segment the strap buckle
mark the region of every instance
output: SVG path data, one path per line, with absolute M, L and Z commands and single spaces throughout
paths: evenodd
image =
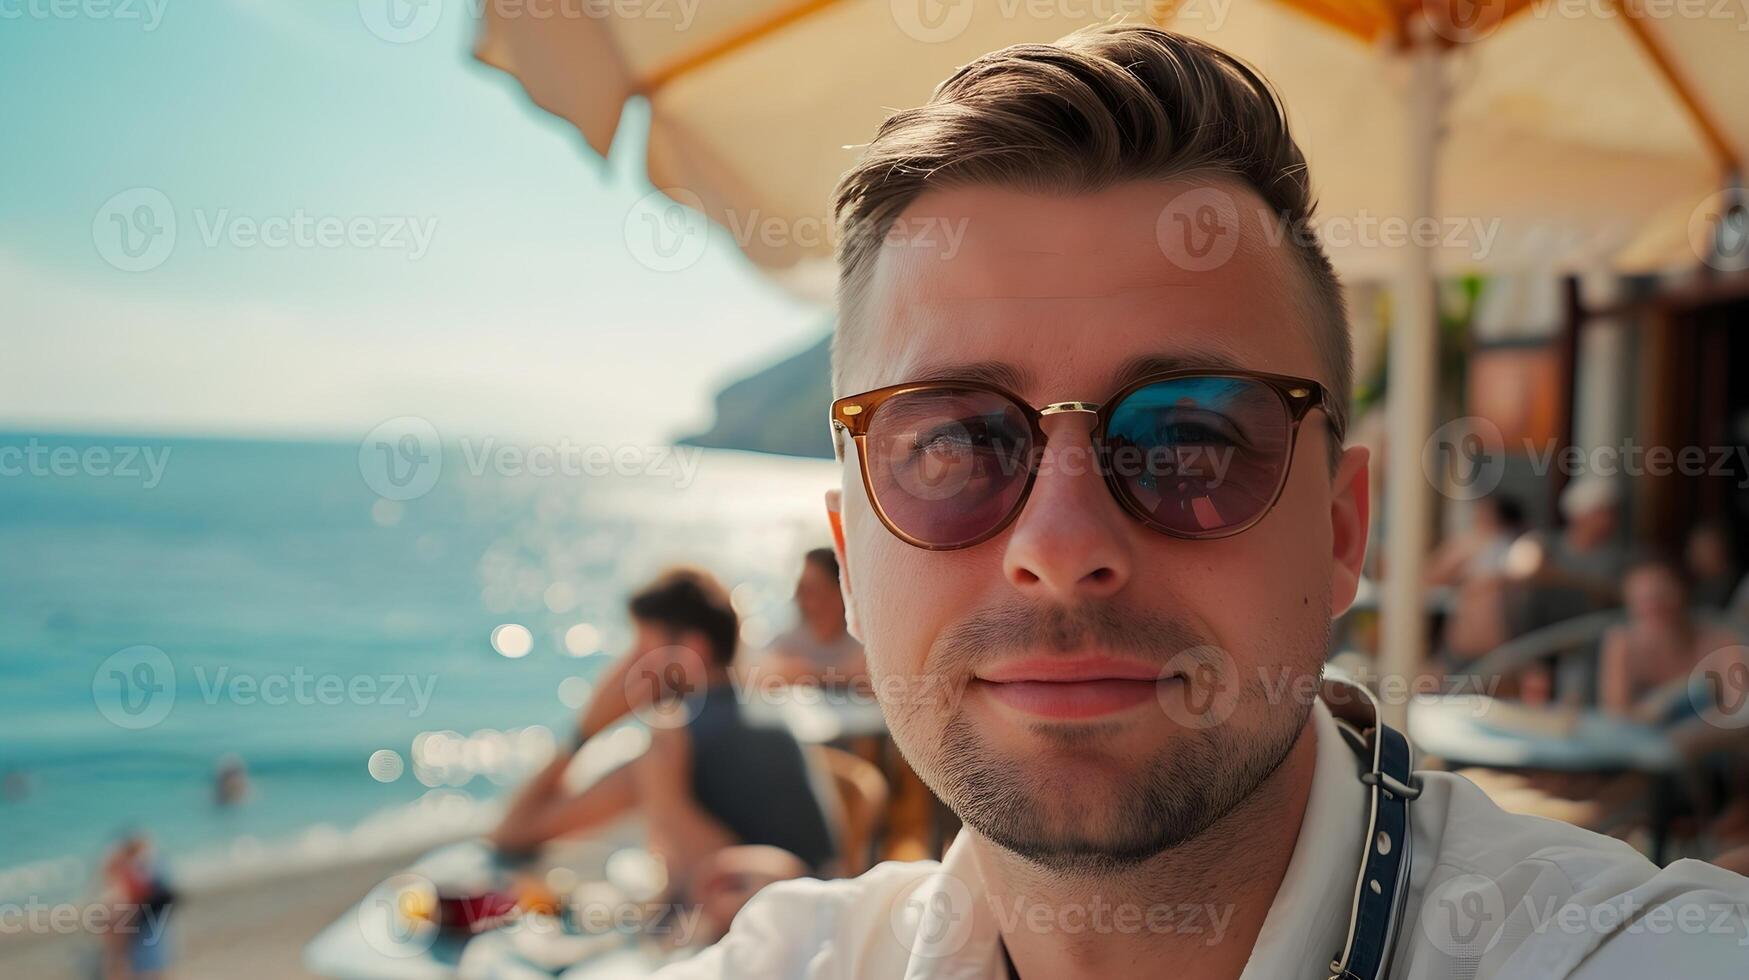
M 1330 980 L 1384 980 L 1388 975 L 1391 957 L 1403 918 L 1411 861 L 1411 832 L 1409 803 L 1420 796 L 1423 788 L 1413 773 L 1413 750 L 1406 736 L 1383 723 L 1376 698 L 1365 687 L 1332 673 L 1326 673 L 1323 696 L 1348 743 L 1361 759 L 1360 783 L 1368 787 L 1368 818 L 1348 928 L 1341 952 L 1330 963 Z

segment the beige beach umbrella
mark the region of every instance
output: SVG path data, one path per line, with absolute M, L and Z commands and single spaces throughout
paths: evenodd
M 1632 271 L 1694 260 L 1688 225 L 1749 146 L 1749 4 L 1736 0 L 1450 0 L 1451 8 L 1429 8 L 1416 0 L 528 0 L 485 3 L 477 57 L 516 76 L 537 104 L 573 123 L 596 153 L 607 152 L 626 100 L 638 95 L 651 100 L 648 176 L 686 205 L 699 205 L 760 266 L 779 271 L 831 254 L 826 202 L 837 177 L 891 109 L 919 104 L 954 67 L 1010 43 L 1047 40 L 1116 15 L 1155 22 L 1210 41 L 1256 64 L 1279 88 L 1311 165 L 1327 246 L 1345 275 L 1371 278 L 1394 277 L 1408 236 L 1431 237 L 1440 271 L 1611 266 Z M 1434 207 L 1417 213 L 1407 158 L 1414 126 L 1413 55 L 1417 33 L 1436 51 L 1443 98 Z M 1433 225 L 1409 229 L 1417 217 L 1437 217 Z
M 1600 269 L 1645 270 L 1703 259 L 1749 143 L 1749 11 L 1742 0 L 827 0 L 528 0 L 485 4 L 476 55 L 517 77 L 535 103 L 573 123 L 595 153 L 607 153 L 626 101 L 641 96 L 651 103 L 648 177 L 670 197 L 709 216 L 708 234 L 726 234 L 757 264 L 805 292 L 823 296 L 832 244 L 827 202 L 837 177 L 892 109 L 920 104 L 955 67 L 1013 42 L 1046 41 L 1115 15 L 1154 22 L 1209 41 L 1255 64 L 1279 88 L 1320 198 L 1318 234 L 1345 277 L 1391 282 L 1398 292 L 1388 411 L 1392 446 L 1422 447 L 1431 429 L 1434 368 L 1433 275 L 1448 272 Z M 1383 671 L 1411 674 L 1422 661 L 1426 637 L 1418 586 L 1433 499 L 1416 452 L 1395 452 L 1389 460 Z

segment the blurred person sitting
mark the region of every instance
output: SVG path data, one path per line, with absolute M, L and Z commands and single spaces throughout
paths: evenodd
M 1733 631 L 1698 620 L 1690 607 L 1688 590 L 1680 566 L 1664 558 L 1646 558 L 1632 564 L 1622 582 L 1628 621 L 1610 629 L 1603 639 L 1599 679 L 1599 706 L 1608 713 L 1652 723 L 1673 722 L 1689 712 L 1692 671 L 1706 655 L 1741 642 Z
M 816 548 L 806 554 L 793 596 L 799 619 L 795 627 L 775 638 L 751 673 L 760 684 L 776 680 L 785 683 L 840 687 L 867 681 L 862 645 L 848 633 L 838 562 L 832 548 Z
M 1430 558 L 1425 580 L 1428 586 L 1449 586 L 1453 589 L 1449 616 L 1444 626 L 1443 641 L 1444 654 L 1454 665 L 1492 650 L 1509 638 L 1505 619 L 1504 594 L 1507 559 L 1512 545 L 1525 531 L 1523 510 L 1517 500 L 1498 494 L 1475 502 L 1472 524 L 1468 531 L 1450 536 Z
M 629 599 L 628 608 L 635 632 L 632 647 L 603 673 L 582 715 L 573 743 L 519 790 L 490 840 L 504 853 L 529 853 L 553 839 L 583 835 L 635 811 L 646 824 L 649 849 L 665 863 L 674 900 L 699 903 L 710 914 L 709 933 L 720 933 L 741 903 L 763 882 L 829 872 L 835 853 L 830 829 L 801 747 L 787 729 L 759 725 L 745 717 L 727 668 L 736 653 L 739 623 L 726 592 L 708 572 L 681 568 L 664 573 Z M 652 722 L 649 749 L 575 794 L 565 786 L 565 773 L 582 744 L 632 713 Z
M 1525 530 L 1524 510 L 1516 499 L 1501 494 L 1476 500 L 1470 528 L 1447 539 L 1430 558 L 1426 574 L 1426 584 L 1460 586 L 1470 580 L 1505 574 L 1508 551 L 1514 542 Z
M 1694 602 L 1703 607 L 1720 610 L 1732 609 L 1741 577 L 1737 566 L 1731 537 L 1726 526 L 1715 522 L 1704 522 L 1695 526 L 1689 534 L 1684 552 L 1684 559 Z
M 1458 592 L 1444 638 L 1444 654 L 1453 667 L 1485 655 L 1510 640 L 1546 626 L 1613 606 L 1618 598 L 1618 579 L 1626 563 L 1624 551 L 1616 540 L 1618 491 L 1614 483 L 1599 477 L 1582 477 L 1566 488 L 1559 503 L 1566 525 L 1558 532 L 1537 530 L 1519 535 L 1506 551 L 1497 573 L 1473 575 Z M 1554 693 L 1552 664 L 1541 664 L 1509 680 L 1505 691 L 1531 703 L 1546 702 Z
M 1616 538 L 1620 494 L 1616 483 L 1605 478 L 1586 475 L 1569 484 L 1560 498 L 1560 509 L 1566 524 L 1559 533 L 1533 533 L 1518 539 L 1506 557 L 1505 575 L 1514 584 L 1506 593 L 1506 620 L 1510 635 L 1515 636 L 1583 614 L 1609 608 L 1619 601 L 1619 581 L 1626 564 L 1626 554 Z

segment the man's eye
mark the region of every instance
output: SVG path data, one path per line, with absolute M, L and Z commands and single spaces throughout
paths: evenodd
M 913 438 L 912 453 L 919 454 L 934 452 L 945 453 L 957 453 L 969 450 L 1000 450 L 1013 444 L 1014 440 L 1000 427 L 983 420 L 961 420 L 919 431 Z
M 1192 414 L 1175 413 L 1158 417 L 1153 427 L 1155 444 L 1177 445 L 1230 446 L 1237 447 L 1247 445 L 1248 441 L 1238 427 L 1225 417 L 1210 413 L 1198 413 Z

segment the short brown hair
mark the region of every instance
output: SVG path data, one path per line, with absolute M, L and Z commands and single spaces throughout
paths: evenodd
M 703 635 L 711 648 L 708 652 L 717 665 L 726 666 L 733 661 L 738 644 L 739 622 L 728 593 L 710 573 L 697 568 L 679 567 L 664 572 L 628 600 L 628 612 L 634 620 L 663 627 L 676 632 L 696 631 Z
M 1242 61 L 1202 42 L 1147 25 L 1113 24 L 1075 32 L 1052 44 L 1019 44 L 987 55 L 963 67 L 939 86 L 927 104 L 896 113 L 884 122 L 856 166 L 842 177 L 835 193 L 834 214 L 839 226 L 839 324 L 833 359 L 834 389 L 842 381 L 845 331 L 867 285 L 883 241 L 902 212 L 927 189 L 966 184 L 1034 185 L 1047 182 L 1090 191 L 1129 180 L 1207 176 L 1234 179 L 1257 193 L 1290 234 L 1285 237 L 1305 273 L 1312 339 L 1328 376 L 1331 420 L 1343 432 L 1351 384 L 1351 345 L 1344 302 L 1333 268 L 1316 239 L 1305 234 L 1314 208 L 1305 159 L 1290 135 L 1282 105 L 1266 81 Z

